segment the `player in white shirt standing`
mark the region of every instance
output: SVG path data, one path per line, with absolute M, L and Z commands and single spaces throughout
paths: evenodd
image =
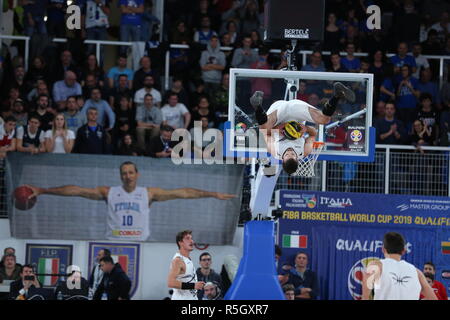
M 421 294 L 428 300 L 437 300 L 437 298 L 422 272 L 413 265 L 401 259 L 402 255 L 406 253 L 405 247 L 406 243 L 402 235 L 395 232 L 389 232 L 384 235 L 383 244 L 383 252 L 385 259 L 370 262 L 364 273 L 363 280 L 363 291 L 362 300 L 369 300 L 373 289 L 373 300 L 419 300 Z
M 205 283 L 202 281 L 197 281 L 196 270 L 192 261 L 189 255 L 194 248 L 194 242 L 192 238 L 192 230 L 185 230 L 178 233 L 176 237 L 176 241 L 179 251 L 174 256 L 172 260 L 167 282 L 169 288 L 175 289 L 172 296 L 172 300 L 198 300 L 197 295 L 197 290 L 202 290 Z
M 191 199 L 212 197 L 221 200 L 227 200 L 237 197 L 232 194 L 213 192 L 190 188 L 182 188 L 169 190 L 151 187 L 141 187 L 137 186 L 137 181 L 140 175 L 136 166 L 134 163 L 127 161 L 120 166 L 120 173 L 122 182 L 122 186 L 109 187 L 110 186 L 102 186 L 94 188 L 85 188 L 73 185 L 50 188 L 41 188 L 29 185 L 26 185 L 33 190 L 32 198 L 43 194 L 63 196 L 75 196 L 82 197 L 93 200 L 102 200 L 106 201 L 108 208 L 108 225 L 106 237 L 111 240 L 146 241 L 150 234 L 150 206 L 153 201 L 164 201 L 176 199 Z

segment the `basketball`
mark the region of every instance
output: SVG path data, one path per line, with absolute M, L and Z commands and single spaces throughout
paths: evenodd
M 21 186 L 17 188 L 16 188 L 14 192 L 14 203 L 15 207 L 19 210 L 28 210 L 32 208 L 35 204 L 37 200 L 37 198 L 35 197 L 31 199 L 28 199 L 31 194 L 32 196 L 33 192 L 31 188 L 25 186 Z
M 285 137 L 290 140 L 295 140 L 300 138 L 303 134 L 301 125 L 296 121 L 289 121 L 284 127 L 284 128 L 283 132 Z

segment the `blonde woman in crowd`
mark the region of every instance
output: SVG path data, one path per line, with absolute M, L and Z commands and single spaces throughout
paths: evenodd
M 53 122 L 52 129 L 46 131 L 45 136 L 45 145 L 47 152 L 54 153 L 71 153 L 73 148 L 75 139 L 75 135 L 73 131 L 67 129 L 67 125 L 64 114 L 60 113 L 55 116 Z

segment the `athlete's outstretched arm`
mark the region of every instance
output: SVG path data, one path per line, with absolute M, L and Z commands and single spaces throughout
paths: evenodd
M 29 185 L 25 185 L 33 190 L 33 194 L 29 198 L 37 197 L 42 194 L 54 195 L 63 196 L 76 196 L 85 198 L 93 200 L 104 200 L 107 198 L 109 187 L 86 188 L 81 187 L 72 185 L 58 187 L 52 188 L 40 188 L 35 186 Z
M 176 199 L 186 199 L 207 198 L 211 197 L 216 198 L 220 200 L 228 200 L 236 197 L 236 195 L 232 194 L 213 192 L 202 190 L 190 188 L 182 188 L 169 190 L 158 188 L 148 188 L 150 195 L 151 201 L 164 201 Z

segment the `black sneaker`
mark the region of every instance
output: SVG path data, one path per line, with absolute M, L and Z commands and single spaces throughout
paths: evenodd
M 263 100 L 264 92 L 260 91 L 255 91 L 255 92 L 250 99 L 250 102 L 253 107 L 256 108 L 259 106 L 262 106 Z
M 348 102 L 353 103 L 355 102 L 355 93 L 349 88 L 340 82 L 335 82 L 334 85 L 334 93 L 338 98 L 347 100 Z

